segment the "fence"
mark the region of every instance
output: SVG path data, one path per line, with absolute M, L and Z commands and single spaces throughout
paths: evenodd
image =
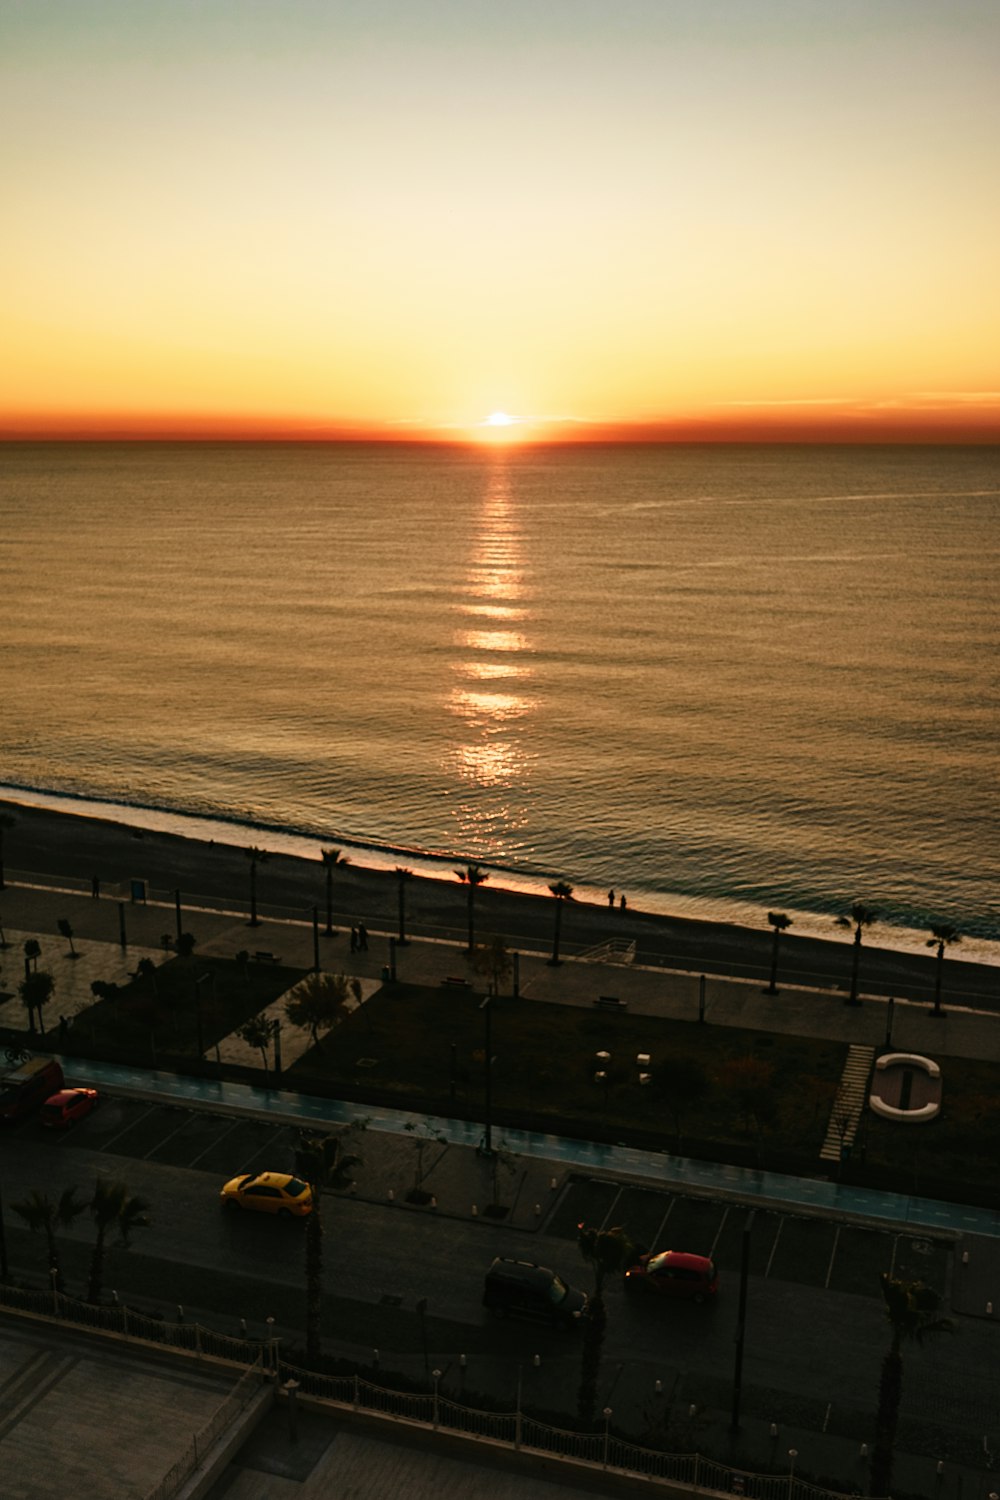
M 188 1448 L 153 1489 L 147 1492 L 146 1500 L 172 1500 L 183 1484 L 198 1467 L 211 1448 L 237 1419 L 259 1389 L 264 1377 L 263 1361 L 259 1356 L 256 1363 L 241 1376 L 228 1396 L 201 1430 L 194 1434 Z
M 294 1378 L 302 1395 L 356 1411 L 364 1411 L 444 1432 L 488 1441 L 522 1452 L 580 1463 L 623 1475 L 757 1500 L 848 1500 L 844 1493 L 820 1488 L 789 1474 L 751 1474 L 694 1454 L 681 1454 L 643 1448 L 613 1435 L 606 1417 L 603 1432 L 580 1433 L 560 1429 L 541 1423 L 519 1409 L 512 1412 L 485 1411 L 467 1407 L 440 1395 L 436 1387 L 432 1394 L 401 1392 L 372 1384 L 356 1375 L 325 1376 L 281 1362 L 278 1367 L 278 1382 Z

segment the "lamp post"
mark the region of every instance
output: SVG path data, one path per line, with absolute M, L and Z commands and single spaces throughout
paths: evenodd
M 730 1428 L 733 1433 L 739 1432 L 740 1422 L 740 1405 L 742 1385 L 742 1372 L 745 1341 L 745 1333 L 751 1233 L 756 1211 L 751 1210 L 746 1219 L 743 1232 L 741 1266 L 734 1373 L 732 1410 Z
M 603 1408 L 604 1426 L 603 1453 L 603 1468 L 607 1471 L 609 1460 L 609 1436 L 610 1420 L 613 1413 L 610 1407 Z
M 788 1449 L 789 1467 L 789 1500 L 791 1500 L 793 1490 L 795 1466 L 798 1455 L 798 1451 L 794 1448 Z
M 313 906 L 312 911 L 313 953 L 313 970 L 317 972 L 321 969 L 319 946 L 319 914 L 318 907 Z
M 493 1156 L 492 1139 L 492 1026 L 491 1022 L 492 1002 L 492 995 L 486 995 L 479 1008 L 484 1013 L 485 1033 L 485 1092 L 484 1105 L 485 1125 L 483 1138 L 477 1150 L 480 1156 L 489 1157 Z
M 416 1310 L 420 1319 L 422 1346 L 426 1380 L 430 1385 L 430 1368 L 428 1348 L 426 1323 L 427 1299 L 423 1297 L 416 1302 Z
M 433 1385 L 433 1426 L 436 1431 L 439 1424 L 439 1384 L 442 1373 L 440 1369 L 436 1368 L 432 1371 Z

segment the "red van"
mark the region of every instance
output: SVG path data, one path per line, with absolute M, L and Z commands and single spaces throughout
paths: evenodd
M 9 1123 L 20 1119 L 42 1105 L 49 1097 L 63 1088 L 64 1076 L 60 1064 L 53 1059 L 43 1058 L 33 1058 L 6 1072 L 0 1079 L 0 1122 Z

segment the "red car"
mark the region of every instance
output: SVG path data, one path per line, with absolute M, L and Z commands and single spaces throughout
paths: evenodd
M 643 1254 L 635 1265 L 626 1270 L 624 1279 L 626 1291 L 641 1291 L 672 1298 L 689 1300 L 700 1303 L 713 1299 L 718 1292 L 719 1276 L 713 1261 L 701 1255 L 671 1251 L 663 1251 L 653 1254 Z
M 40 1118 L 42 1126 L 56 1129 L 67 1128 L 88 1115 L 97 1107 L 99 1099 L 98 1090 L 90 1088 L 77 1087 L 65 1089 L 49 1097 L 42 1107 Z

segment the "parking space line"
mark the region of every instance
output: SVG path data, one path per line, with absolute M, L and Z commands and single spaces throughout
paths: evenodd
M 147 1153 L 143 1156 L 142 1160 L 148 1160 L 152 1153 L 168 1142 L 189 1124 L 192 1117 L 191 1112 L 186 1112 L 185 1117 L 177 1127 L 153 1145 Z
M 245 1169 L 248 1171 L 252 1170 L 257 1159 L 267 1152 L 270 1152 L 275 1143 L 282 1134 L 289 1133 L 289 1127 L 285 1126 L 281 1126 L 250 1158 L 245 1164 Z
M 764 1274 L 765 1278 L 769 1276 L 778 1243 L 779 1243 L 782 1229 L 786 1220 L 785 1216 L 780 1216 L 778 1223 L 778 1227 Z
M 615 1208 L 622 1196 L 624 1189 L 619 1185 L 617 1193 L 610 1206 L 600 1226 L 600 1230 L 604 1232 L 610 1222 L 615 1223 L 612 1216 Z
M 714 1259 L 716 1247 L 724 1228 L 730 1212 L 730 1205 L 726 1205 L 725 1209 L 709 1251 L 709 1258 Z
M 106 1142 L 99 1148 L 102 1152 L 108 1150 L 125 1136 L 132 1128 L 140 1123 L 160 1107 L 159 1104 L 154 1104 L 148 1107 L 136 1120 L 130 1121 L 121 1131 Z
M 189 1169 L 195 1167 L 199 1161 L 221 1141 L 223 1140 L 243 1123 L 240 1119 L 236 1119 L 230 1124 L 229 1128 L 220 1135 L 215 1136 L 208 1146 L 186 1165 Z
M 829 1289 L 837 1249 L 841 1230 L 839 1223 L 836 1227 L 828 1268 L 824 1284 L 824 1289 Z

